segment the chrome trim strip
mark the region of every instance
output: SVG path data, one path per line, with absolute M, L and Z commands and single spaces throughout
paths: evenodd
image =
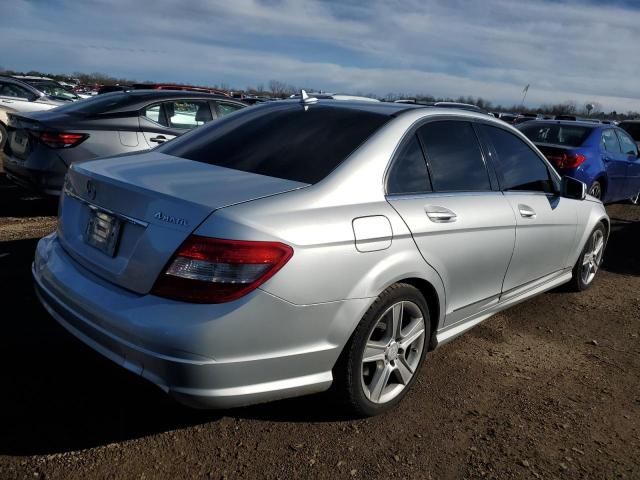
M 144 228 L 148 227 L 149 223 L 130 217 L 126 215 L 115 212 L 107 208 L 93 204 L 85 199 L 67 189 L 64 190 L 65 195 L 71 197 L 87 206 L 91 209 L 95 211 L 102 211 L 108 214 L 112 215 L 121 220 L 134 225 L 143 227 Z

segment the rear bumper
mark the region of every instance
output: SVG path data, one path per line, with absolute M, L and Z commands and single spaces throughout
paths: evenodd
M 124 368 L 149 380 L 184 404 L 200 408 L 227 408 L 323 391 L 332 384 L 331 370 L 349 336 L 352 324 L 369 303 L 366 299 L 305 306 L 295 306 L 258 289 L 239 301 L 218 305 L 191 305 L 146 295 L 135 295 L 98 279 L 68 256 L 52 234 L 40 241 L 33 266 L 33 274 L 39 299 L 51 315 L 66 329 L 87 345 Z
M 9 156 L 5 153 L 3 156 L 3 168 L 8 179 L 15 184 L 37 193 L 56 196 L 60 195 L 64 180 L 64 173 L 51 173 L 46 171 L 31 169 L 23 165 L 24 162 L 20 162 Z

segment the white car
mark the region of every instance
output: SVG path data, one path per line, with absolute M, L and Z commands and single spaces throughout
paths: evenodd
M 8 113 L 24 113 L 51 109 L 80 98 L 76 95 L 63 89 L 60 85 L 59 90 L 51 86 L 57 84 L 52 80 L 39 79 L 34 81 L 31 77 L 18 78 L 6 76 L 0 76 L 0 151 L 4 146 L 7 136 Z

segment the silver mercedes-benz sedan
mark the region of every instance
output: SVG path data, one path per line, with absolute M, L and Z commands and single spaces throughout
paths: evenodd
M 323 391 L 332 387 L 358 415 L 374 415 L 397 405 L 413 383 L 427 352 L 459 335 L 499 311 L 566 282 L 578 291 L 589 287 L 598 271 L 609 231 L 609 220 L 601 202 L 587 196 L 585 184 L 570 178 L 561 179 L 534 145 L 515 129 L 487 115 L 459 110 L 384 103 L 322 101 L 302 95 L 302 99 L 271 103 L 239 111 L 147 153 L 73 164 L 65 182 L 57 231 L 39 241 L 33 268 L 38 295 L 52 316 L 79 339 L 123 367 L 147 379 L 185 404 L 200 407 L 230 407 Z

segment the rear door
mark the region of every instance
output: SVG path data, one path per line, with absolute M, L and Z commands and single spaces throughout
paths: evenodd
M 444 120 L 427 122 L 403 141 L 387 178 L 387 199 L 406 222 L 423 257 L 440 275 L 446 288 L 446 324 L 453 324 L 485 308 L 497 303 L 515 240 L 515 219 L 511 207 L 497 187 L 492 170 L 488 169 L 472 123 L 465 121 Z
M 542 281 L 546 276 L 558 274 L 568 266 L 569 255 L 575 245 L 577 224 L 577 201 L 560 197 L 556 192 L 559 188 L 547 165 L 529 145 L 515 134 L 497 126 L 483 124 L 479 128 L 489 145 L 490 156 L 498 174 L 505 199 L 509 202 L 516 219 L 516 240 L 512 258 L 503 285 L 503 294 L 513 293 L 516 289 Z
M 624 185 L 623 198 L 628 199 L 640 192 L 640 158 L 638 158 L 638 148 L 630 135 L 620 129 L 616 129 L 615 131 L 619 139 L 622 152 L 626 160 L 627 165 L 626 176 L 626 180 Z
M 602 197 L 603 201 L 611 202 L 625 198 L 625 187 L 628 164 L 627 155 L 623 153 L 617 136 L 615 130 L 611 128 L 603 129 L 600 147 L 602 159 L 606 168 L 608 181 L 604 196 Z

